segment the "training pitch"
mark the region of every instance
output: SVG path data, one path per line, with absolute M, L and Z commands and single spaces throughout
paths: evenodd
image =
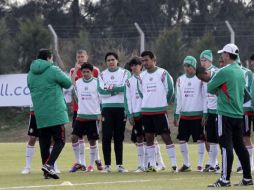
M 36 152 L 32 164 L 32 169 L 30 175 L 22 175 L 21 172 L 25 163 L 25 143 L 0 143 L 0 190 L 27 189 L 38 190 L 36 189 L 73 190 L 86 189 L 93 190 L 97 190 L 101 189 L 106 190 L 136 190 L 164 190 L 168 189 L 181 190 L 199 190 L 208 189 L 207 185 L 216 181 L 220 175 L 212 173 L 202 173 L 196 171 L 197 159 L 197 145 L 189 145 L 191 163 L 192 165 L 192 172 L 184 173 L 172 173 L 171 171 L 170 162 L 165 151 L 165 146 L 161 144 L 161 148 L 164 160 L 167 167 L 166 170 L 155 173 L 133 173 L 137 166 L 137 155 L 135 146 L 132 144 L 124 144 L 124 166 L 130 171 L 127 173 L 117 173 L 115 170 L 115 160 L 112 152 L 112 172 L 107 174 L 96 171 L 91 173 L 84 172 L 70 173 L 68 172 L 74 161 L 74 156 L 71 148 L 71 144 L 67 143 L 58 161 L 58 166 L 61 171 L 60 178 L 59 180 L 50 179 L 44 180 L 40 169 L 41 165 L 39 154 L 39 148 L 37 143 Z M 242 176 L 233 172 L 231 182 L 233 184 L 239 182 Z M 179 145 L 176 145 L 178 166 L 182 166 L 182 158 L 180 154 Z M 89 158 L 89 150 L 86 148 L 86 161 L 88 164 Z M 242 187 L 230 187 L 230 189 L 242 189 Z M 236 156 L 235 159 L 233 168 L 235 172 L 236 164 Z M 244 189 L 253 189 L 254 187 L 244 187 Z M 100 148 L 100 154 L 102 158 L 101 146 Z M 206 154 L 205 161 L 207 161 L 207 152 Z

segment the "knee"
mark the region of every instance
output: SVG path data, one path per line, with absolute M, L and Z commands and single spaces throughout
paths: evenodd
M 29 137 L 28 145 L 33 146 L 35 145 L 37 138 L 38 137 L 32 136 Z
M 78 136 L 74 135 L 72 135 L 71 139 L 72 143 L 77 143 L 78 141 Z

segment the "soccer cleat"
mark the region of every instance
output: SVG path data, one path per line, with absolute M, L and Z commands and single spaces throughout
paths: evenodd
M 102 169 L 104 170 L 99 170 L 103 173 L 110 173 L 111 171 L 110 165 L 104 165 L 106 166 Z
M 87 167 L 87 172 L 93 172 L 94 170 L 93 165 L 92 167 L 91 165 Z
M 208 187 L 230 187 L 231 186 L 230 181 L 227 181 L 221 179 L 221 178 L 219 179 L 215 182 L 216 183 L 210 184 L 209 183 Z
M 236 173 L 241 174 L 243 173 L 242 167 L 238 167 L 236 171 Z
M 178 171 L 181 172 L 190 172 L 191 170 L 190 166 L 183 165 Z
M 145 172 L 145 169 L 143 167 L 139 166 L 138 167 L 134 172 L 135 173 L 140 173 Z
M 129 171 L 122 166 L 123 165 L 118 165 L 117 167 L 117 171 L 120 173 L 125 173 Z
M 51 179 L 53 177 L 51 177 L 47 174 L 49 173 L 43 172 L 44 179 Z
M 58 175 L 59 174 L 62 172 L 57 168 L 56 167 L 55 171 Z
M 158 171 L 156 167 L 153 166 L 149 166 L 146 170 L 146 172 L 157 172 Z
M 87 170 L 86 166 L 82 165 L 80 165 L 80 170 L 83 171 L 87 171 Z
M 77 172 L 77 171 L 81 169 L 81 165 L 77 163 L 75 163 L 69 171 L 71 173 Z
M 30 172 L 30 168 L 24 168 L 21 173 L 25 175 L 29 174 Z
M 172 166 L 172 170 L 171 170 L 173 173 L 177 173 L 178 171 L 178 170 L 177 166 Z
M 234 184 L 234 186 L 249 186 L 253 185 L 253 180 L 251 179 L 246 180 L 248 179 L 242 179 L 238 184 Z
M 59 177 L 56 173 L 54 169 L 54 166 L 51 166 L 47 164 L 44 164 L 42 168 L 42 171 L 46 172 L 45 173 L 45 174 L 54 179 L 59 179 Z
M 102 165 L 101 160 L 95 160 L 95 163 L 97 167 L 97 170 L 102 171 L 103 170 L 103 166 Z
M 201 166 L 197 166 L 197 170 L 198 172 L 202 172 L 203 171 L 203 167 Z

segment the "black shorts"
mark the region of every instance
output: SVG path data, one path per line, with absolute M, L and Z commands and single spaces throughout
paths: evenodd
M 98 123 L 99 122 L 95 120 L 89 121 L 80 121 L 76 120 L 75 123 L 72 133 L 74 135 L 79 136 L 77 137 L 81 138 L 85 135 L 87 135 L 88 140 L 98 140 L 99 138 Z
M 191 136 L 192 136 L 193 142 L 197 142 L 199 140 L 205 140 L 203 129 L 201 122 L 202 121 L 201 119 L 189 120 L 180 119 L 178 130 L 178 134 L 177 137 L 180 141 L 184 141 L 188 142 L 190 137 Z
M 26 133 L 30 136 L 38 137 L 39 136 L 38 132 L 37 125 L 36 121 L 35 116 L 34 114 L 30 114 L 28 129 L 28 133 Z
M 158 115 L 142 115 L 142 120 L 144 127 L 145 134 L 146 133 L 154 133 L 159 135 L 165 133 L 169 133 L 170 135 L 170 131 L 168 123 L 168 119 L 167 114 L 160 114 Z
M 243 118 L 243 136 L 248 137 L 252 136 L 251 135 L 251 124 L 253 121 L 253 116 L 251 115 L 244 115 Z
M 140 136 L 144 137 L 144 129 L 142 121 L 142 119 L 140 118 L 135 120 L 135 124 L 132 129 L 131 137 L 131 141 L 134 143 L 138 142 L 137 141 L 137 137 L 141 137 Z
M 72 128 L 74 128 L 75 123 L 77 116 L 77 111 L 74 111 L 73 113 L 72 124 Z
M 218 117 L 217 114 L 214 114 L 208 113 L 208 117 L 207 122 L 205 126 L 206 138 L 207 142 L 211 143 L 215 143 L 218 144 L 218 135 L 217 131 L 218 131 L 217 125 L 217 121 Z

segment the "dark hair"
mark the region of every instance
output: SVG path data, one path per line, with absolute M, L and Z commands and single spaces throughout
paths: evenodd
M 148 56 L 152 59 L 156 57 L 155 56 L 152 51 L 144 51 L 141 53 L 141 57 Z
M 81 66 L 81 70 L 86 69 L 90 69 L 88 70 L 93 71 L 93 65 L 89 63 L 85 63 Z
M 106 60 L 108 56 L 112 56 L 115 57 L 116 60 L 120 60 L 119 59 L 118 55 L 114 52 L 110 52 L 106 53 L 106 54 L 104 59 L 106 63 Z
M 196 76 L 200 75 L 201 74 L 205 74 L 207 70 L 206 68 L 202 66 L 198 66 L 196 69 Z
M 250 60 L 254 61 L 254 52 L 253 52 L 250 57 Z
M 129 63 L 129 66 L 134 65 L 142 65 L 142 63 L 139 57 L 134 57 L 129 61 L 128 65 Z
M 37 54 L 37 59 L 48 60 L 46 59 L 51 58 L 52 54 L 52 52 L 48 49 L 40 49 L 38 55 Z
M 237 60 L 238 55 L 233 54 L 229 53 L 228 53 L 231 60 L 235 60 L 233 61 Z

